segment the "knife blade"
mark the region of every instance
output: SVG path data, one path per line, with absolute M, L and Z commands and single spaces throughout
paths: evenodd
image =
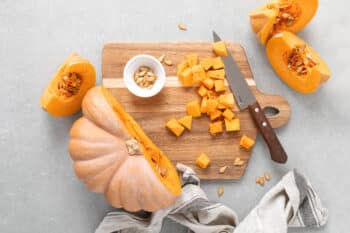
M 269 149 L 272 160 L 279 163 L 286 163 L 287 159 L 287 155 L 275 132 L 269 122 L 260 106 L 246 81 L 237 64 L 234 60 L 229 50 L 227 48 L 227 56 L 221 56 L 225 66 L 225 72 L 227 81 L 231 90 L 240 109 L 240 110 L 244 110 L 248 108 L 250 114 L 253 120 L 259 131 L 262 135 Z M 214 30 L 213 33 L 213 38 L 214 42 L 223 41 Z

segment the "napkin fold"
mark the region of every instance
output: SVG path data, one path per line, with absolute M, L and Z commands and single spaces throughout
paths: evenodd
M 233 210 L 220 203 L 210 201 L 200 187 L 200 181 L 192 169 L 180 163 L 176 167 L 182 175 L 183 188 L 182 193 L 173 205 L 167 208 L 151 213 L 146 212 L 130 213 L 120 209 L 107 214 L 99 225 L 95 232 L 96 233 L 156 233 L 161 231 L 162 223 L 165 218 L 169 218 L 182 225 L 188 227 L 188 232 L 205 233 L 286 233 L 289 227 L 318 227 L 324 225 L 328 219 L 327 209 L 324 208 L 318 196 L 308 180 L 302 175 L 295 170 L 290 171 L 282 178 L 280 182 L 267 192 L 257 206 L 239 223 L 237 216 Z

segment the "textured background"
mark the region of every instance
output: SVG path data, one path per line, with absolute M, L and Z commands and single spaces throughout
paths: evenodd
M 263 0 L 246 1 L 242 0 L 181 0 L 173 1 L 155 0 L 151 1 L 139 0 L 120 1 L 116 0 L 95 1 L 79 0 L 74 1 L 20 0 L 16 1 L 0 0 L 0 78 L 1 82 L 0 103 L 0 233 L 22 233 L 26 232 L 45 233 L 80 233 L 93 232 L 104 215 L 110 208 L 102 196 L 88 192 L 74 176 L 66 147 L 70 125 L 80 114 L 65 118 L 53 118 L 39 108 L 38 104 L 41 92 L 58 66 L 73 50 L 90 59 L 97 69 L 98 83 L 101 83 L 101 50 L 104 43 L 114 41 L 132 41 L 211 40 L 211 30 L 215 29 L 224 38 L 242 43 L 246 50 L 258 86 L 263 92 L 284 95 L 292 106 L 292 116 L 288 125 L 277 132 L 290 156 L 288 164 L 282 167 L 269 161 L 267 148 L 259 137 L 245 176 L 239 181 L 219 181 L 203 182 L 203 187 L 210 199 L 222 202 L 235 209 L 241 219 L 254 207 L 266 191 L 288 170 L 295 168 L 310 178 L 325 205 L 329 208 L 330 219 L 323 229 L 293 230 L 289 232 L 325 232 L 330 233 L 347 232 L 350 208 L 349 165 L 350 116 L 349 91 L 350 82 L 349 49 L 350 22 L 348 14 L 349 2 L 345 0 L 320 0 L 319 9 L 314 19 L 299 35 L 310 43 L 328 63 L 332 70 L 331 80 L 313 95 L 301 95 L 288 88 L 275 74 L 265 58 L 264 48 L 258 43 L 249 27 L 248 12 L 264 2 Z M 272 181 L 262 188 L 255 184 L 254 178 L 268 170 L 272 176 Z M 184 229 L 167 220 L 163 232 L 180 232 Z M 217 187 L 223 185 L 226 193 L 219 199 L 216 194 Z M 188 26 L 188 31 L 178 31 L 177 26 L 181 21 Z

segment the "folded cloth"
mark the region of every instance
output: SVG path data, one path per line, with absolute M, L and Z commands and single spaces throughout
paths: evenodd
M 210 233 L 286 233 L 289 227 L 308 227 L 313 226 L 318 227 L 325 224 L 328 216 L 327 211 L 322 205 L 320 200 L 308 180 L 295 170 L 291 171 L 284 176 L 280 182 L 269 191 L 265 195 L 259 203 L 245 218 L 239 225 L 238 219 L 234 211 L 223 204 L 209 201 L 205 194 L 199 186 L 200 181 L 192 169 L 182 164 L 177 164 L 177 168 L 182 174 L 183 188 L 182 193 L 173 205 L 167 208 L 151 213 L 146 212 L 130 213 L 122 209 L 111 212 L 107 214 L 94 233 L 147 233 L 160 232 L 163 220 L 167 217 L 188 228 L 188 232 Z

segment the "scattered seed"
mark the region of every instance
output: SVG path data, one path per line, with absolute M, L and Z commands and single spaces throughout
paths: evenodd
M 219 187 L 217 191 L 218 198 L 219 197 L 221 197 L 222 196 L 224 192 L 224 188 L 220 187 Z
M 265 172 L 264 175 L 264 177 L 266 181 L 270 181 L 271 177 L 270 179 L 270 176 L 268 172 Z
M 169 66 L 172 66 L 173 64 L 171 60 L 167 59 L 163 61 L 165 62 L 164 63 Z
M 159 62 L 163 63 L 161 62 L 163 62 L 165 58 L 165 54 L 163 54 L 159 57 L 158 58 Z
M 257 177 L 255 181 L 256 181 L 256 183 L 263 187 L 264 185 L 264 177 Z
M 181 23 L 181 24 L 178 25 L 178 27 L 181 31 L 182 30 L 186 31 L 187 29 L 186 25 Z
M 244 163 L 243 159 L 242 161 L 238 156 L 237 158 L 235 158 L 234 162 L 234 166 L 242 166 Z
M 227 168 L 227 166 L 224 166 L 219 169 L 219 173 L 221 174 L 225 173 L 225 172 Z

